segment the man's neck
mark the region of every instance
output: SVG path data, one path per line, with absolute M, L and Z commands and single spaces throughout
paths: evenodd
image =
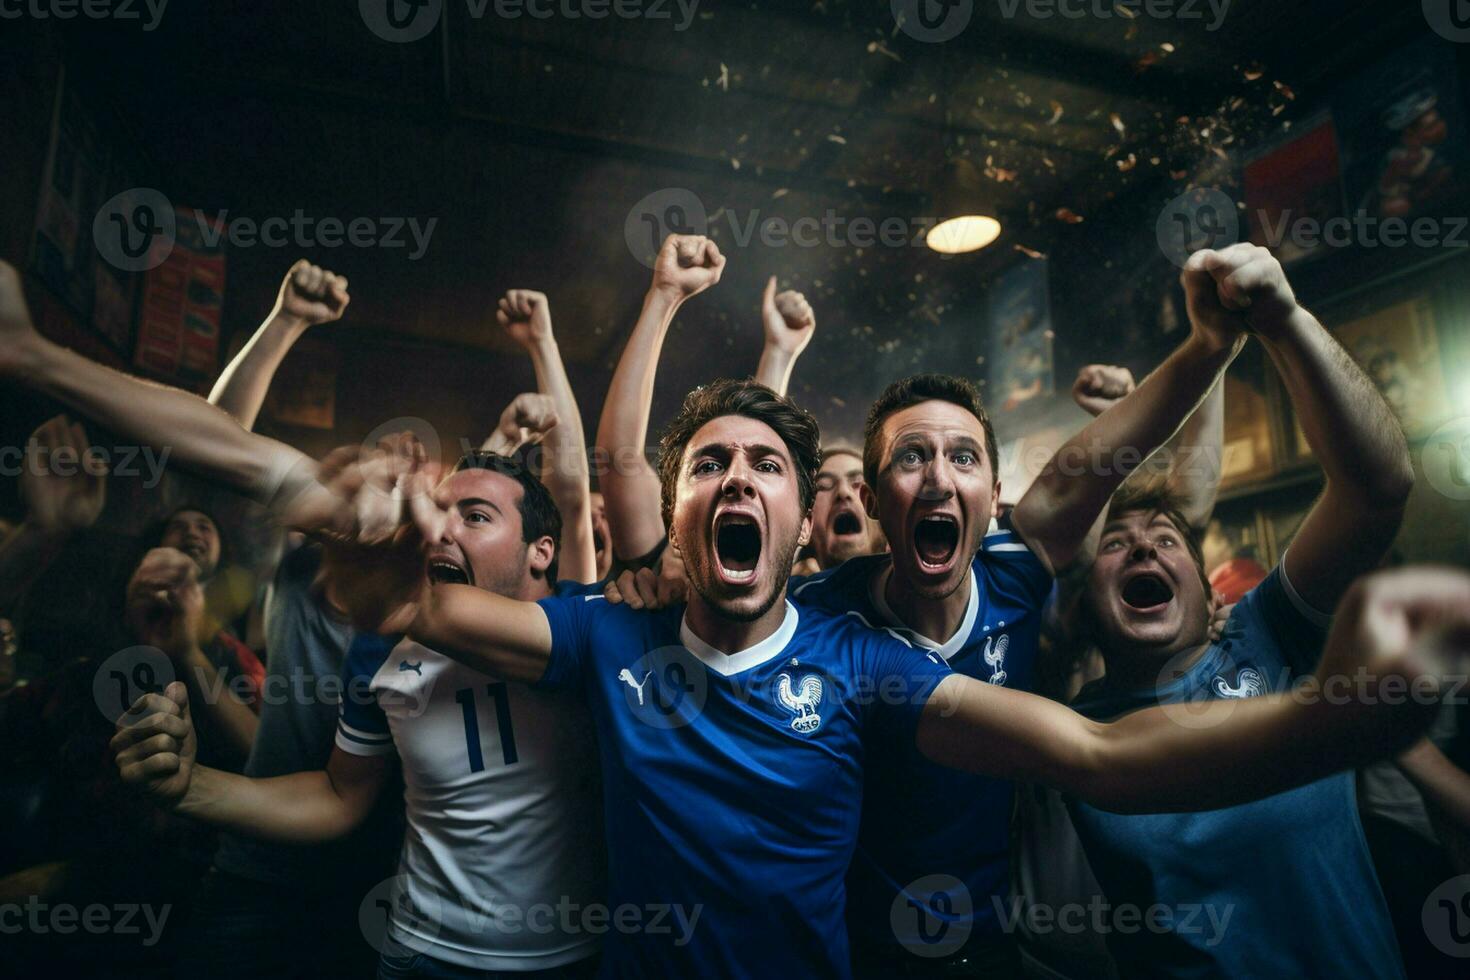
M 1116 653 L 1104 652 L 1105 673 L 1107 686 L 1113 690 L 1128 691 L 1154 690 L 1180 675 L 1197 664 L 1212 644 L 1207 641 L 1193 646 L 1155 650 L 1149 649 L 1137 649 Z M 1167 666 L 1168 676 L 1162 676 Z
M 740 652 L 756 645 L 775 634 L 785 620 L 786 614 L 785 589 L 777 600 L 760 618 L 748 621 L 736 620 L 724 616 L 701 596 L 692 591 L 686 609 L 686 621 L 693 634 L 716 650 L 729 654 Z
M 967 574 L 959 588 L 943 599 L 930 599 L 920 596 L 901 579 L 896 566 L 890 564 L 883 595 L 890 609 L 904 626 L 922 636 L 944 644 L 952 637 L 963 622 L 970 598 L 971 576 Z

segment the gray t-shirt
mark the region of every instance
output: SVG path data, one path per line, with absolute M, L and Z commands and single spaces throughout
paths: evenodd
M 264 618 L 267 647 L 266 677 L 258 729 L 244 772 L 247 777 L 264 778 L 325 768 L 333 749 L 339 701 L 341 668 L 351 637 L 350 625 L 334 613 L 313 585 L 321 562 L 320 548 L 308 545 L 288 553 L 280 562 L 266 601 Z M 390 787 L 384 789 L 377 812 L 348 838 L 326 845 L 282 844 L 234 834 L 223 835 L 213 863 L 220 870 L 257 881 L 298 885 L 320 885 L 346 866 L 362 869 L 364 848 L 382 857 L 384 844 L 389 867 L 401 838 L 385 809 L 402 804 Z

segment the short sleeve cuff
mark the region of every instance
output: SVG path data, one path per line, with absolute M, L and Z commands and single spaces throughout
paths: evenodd
M 1278 566 L 1278 572 L 1284 592 L 1294 609 L 1307 621 L 1325 631 L 1330 627 L 1333 618 L 1330 614 L 1321 612 L 1310 605 L 1299 593 L 1288 575 L 1286 557 L 1288 552 L 1284 552 Z
M 381 756 L 395 753 L 395 748 L 391 733 L 373 733 L 354 728 L 339 718 L 335 738 L 335 745 L 344 752 L 357 756 Z

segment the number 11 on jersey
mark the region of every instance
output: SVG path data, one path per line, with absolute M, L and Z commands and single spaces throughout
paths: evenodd
M 504 763 L 509 766 L 518 762 L 518 757 L 510 713 L 509 698 L 506 683 L 492 683 L 486 685 L 486 693 L 493 699 Z M 481 772 L 485 768 L 481 744 L 474 688 L 463 688 L 456 691 L 455 698 L 462 708 L 467 747 L 471 772 Z

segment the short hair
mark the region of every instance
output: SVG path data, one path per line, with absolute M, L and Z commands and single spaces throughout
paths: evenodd
M 194 503 L 186 503 L 172 509 L 163 517 L 147 526 L 141 537 L 144 550 L 160 547 L 170 525 L 182 513 L 199 513 L 208 519 L 214 526 L 219 544 L 219 558 L 216 567 L 222 567 L 226 565 L 230 556 L 229 544 L 222 523 L 214 512 L 208 508 Z M 145 556 L 140 554 L 138 562 Z
M 993 479 L 999 479 L 999 460 L 994 429 L 979 392 L 971 382 L 959 376 L 930 373 L 914 375 L 892 383 L 882 392 L 869 411 L 865 427 L 863 455 L 864 479 L 871 486 L 875 487 L 880 466 L 878 438 L 883 422 L 890 416 L 904 409 L 929 400 L 945 401 L 957 405 L 971 413 L 980 422 L 985 438 L 985 450 L 991 465 Z
M 554 550 L 546 571 L 547 583 L 554 585 L 557 579 L 562 521 L 560 512 L 548 489 L 523 463 L 514 458 L 482 450 L 474 450 L 461 457 L 451 472 L 475 469 L 497 472 L 514 480 L 521 486 L 522 494 L 518 507 L 522 523 L 522 540 L 528 544 L 548 535 L 553 541 Z
M 863 455 L 861 450 L 849 444 L 844 443 L 822 448 L 819 459 L 819 468 L 824 465 L 832 458 L 839 455 L 850 455 L 862 461 Z
M 1207 598 L 1212 590 L 1205 570 L 1200 531 L 1185 517 L 1183 497 L 1162 478 L 1149 481 L 1126 482 L 1115 491 L 1109 503 L 1104 524 L 1126 514 L 1142 512 L 1164 516 L 1175 526 L 1194 562 Z
M 700 428 L 715 418 L 733 415 L 746 417 L 765 423 L 781 438 L 790 454 L 797 477 L 800 503 L 804 513 L 810 511 L 814 501 L 816 474 L 821 462 L 820 430 L 814 417 L 768 387 L 753 380 L 722 379 L 694 389 L 687 395 L 679 412 L 663 432 L 658 449 L 657 468 L 660 479 L 662 516 L 666 527 L 671 527 L 680 468 L 687 445 Z

